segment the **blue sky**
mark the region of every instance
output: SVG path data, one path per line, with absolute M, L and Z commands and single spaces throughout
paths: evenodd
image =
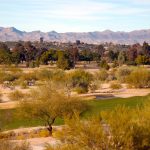
M 54 30 L 58 32 L 79 32 L 98 31 L 102 31 L 108 29 L 115 31 L 128 31 L 140 29 L 146 29 L 150 28 L 150 0 L 0 0 L 0 27 L 8 27 L 13 26 L 21 30 L 30 31 L 36 30 L 40 30 L 45 32 Z

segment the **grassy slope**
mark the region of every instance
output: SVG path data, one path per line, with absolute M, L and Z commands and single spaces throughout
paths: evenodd
M 82 116 L 87 117 L 97 114 L 101 111 L 106 110 L 110 110 L 117 106 L 118 105 L 124 105 L 133 108 L 137 106 L 137 105 L 141 105 L 144 100 L 148 99 L 148 96 L 144 96 L 146 97 L 141 97 L 123 98 L 117 98 L 106 100 L 92 100 L 87 102 L 90 107 L 90 109 Z M 4 114 L 5 113 L 7 112 L 7 116 L 9 116 L 8 112 L 15 112 L 15 110 L 0 110 L 0 115 L 4 117 L 3 118 L 0 123 L 4 126 L 4 129 L 13 129 L 21 127 L 31 127 L 36 126 L 43 125 L 43 123 L 37 120 L 30 120 L 14 118 L 10 119 L 10 122 L 6 124 L 5 123 L 3 120 L 7 119 L 6 118 Z M 63 124 L 63 120 L 58 118 L 55 123 L 55 125 L 59 125 Z M 11 118 L 11 115 L 10 117 L 7 118 Z

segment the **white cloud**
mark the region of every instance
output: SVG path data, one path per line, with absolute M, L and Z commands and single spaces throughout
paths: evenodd
M 71 1 L 62 3 L 59 3 L 56 7 L 50 6 L 48 9 L 44 10 L 37 10 L 37 13 L 45 15 L 44 14 L 49 17 L 55 18 L 70 19 L 80 19 L 87 20 L 104 19 L 107 17 L 101 16 L 97 16 L 98 14 L 103 13 L 108 11 L 114 7 L 113 4 L 105 3 L 93 2 L 89 0 L 83 0 L 80 2 L 75 2 Z

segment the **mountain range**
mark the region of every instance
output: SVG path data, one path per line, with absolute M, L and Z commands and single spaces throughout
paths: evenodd
M 149 43 L 150 43 L 150 29 L 144 30 L 137 30 L 129 32 L 120 31 L 116 32 L 114 32 L 110 30 L 106 30 L 101 32 L 97 31 L 93 32 L 73 32 L 59 33 L 54 31 L 48 32 L 35 31 L 29 32 L 21 31 L 13 27 L 6 28 L 2 27 L 0 27 L 0 41 L 20 41 L 18 40 L 27 41 L 39 41 L 40 37 L 44 37 L 44 41 L 48 41 L 67 42 L 74 42 L 77 40 L 88 43 L 92 43 L 96 44 L 106 42 L 110 42 L 124 44 L 128 44 L 141 43 L 141 44 L 145 41 Z

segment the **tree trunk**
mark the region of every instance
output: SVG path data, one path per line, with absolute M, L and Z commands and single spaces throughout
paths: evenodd
M 47 129 L 49 131 L 49 135 L 52 136 L 52 124 L 54 123 L 55 119 L 54 117 L 53 119 L 50 120 L 52 121 L 47 121 L 48 126 Z
M 52 126 L 50 124 L 47 128 L 48 131 L 50 136 L 52 136 Z

